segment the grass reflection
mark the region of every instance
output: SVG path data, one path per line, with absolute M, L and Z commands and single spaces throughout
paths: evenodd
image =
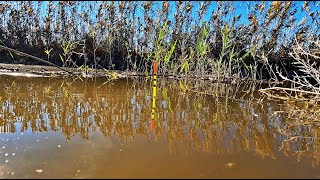
M 228 153 L 234 153 L 242 151 L 250 151 L 263 158 L 276 158 L 279 150 L 288 156 L 295 156 L 299 161 L 304 156 L 313 158 L 314 165 L 319 165 L 319 135 L 318 124 L 314 121 L 305 121 L 299 124 L 298 120 L 304 112 L 300 111 L 300 117 L 290 103 L 283 104 L 268 100 L 262 100 L 260 95 L 255 91 L 245 91 L 249 88 L 257 88 L 258 85 L 238 84 L 203 84 L 203 82 L 172 81 L 158 79 L 157 114 L 158 121 L 154 132 L 149 131 L 152 97 L 151 80 L 141 79 L 132 80 L 122 79 L 106 83 L 103 79 L 89 80 L 78 80 L 47 78 L 40 78 L 34 79 L 15 77 L 0 77 L 2 94 L 0 102 L 1 106 L 0 113 L 0 132 L 5 133 L 23 132 L 29 130 L 33 132 L 41 132 L 52 131 L 61 132 L 69 140 L 74 136 L 79 135 L 84 139 L 90 139 L 90 133 L 98 131 L 107 137 L 118 136 L 127 143 L 133 141 L 137 135 L 146 136 L 149 141 L 158 141 L 162 138 L 166 140 L 170 154 L 175 155 L 182 153 L 189 154 L 195 151 L 202 151 L 219 154 Z M 318 109 L 314 106 L 312 115 L 316 117 Z M 181 88 L 180 83 L 185 87 L 195 87 L 191 90 Z M 16 128 L 17 123 L 21 123 L 21 129 Z M 215 94 L 210 94 L 207 92 L 215 92 Z M 305 111 L 311 111 L 309 107 Z

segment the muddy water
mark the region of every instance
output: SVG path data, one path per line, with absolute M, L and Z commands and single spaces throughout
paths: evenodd
M 251 87 L 242 86 L 238 89 L 230 86 L 217 87 L 217 93 L 229 98 L 217 98 L 212 95 L 205 95 L 191 91 L 185 91 L 183 83 L 166 81 L 158 84 L 155 125 L 154 130 L 150 130 L 152 95 L 151 88 L 152 82 L 142 80 L 136 81 L 122 79 L 108 82 L 104 79 L 88 80 L 49 78 L 16 77 L 0 75 L 0 178 L 7 178 L 305 178 L 320 178 L 319 163 L 319 128 L 306 126 L 287 129 L 288 133 L 309 138 L 291 138 L 280 130 L 285 129 L 290 121 L 287 117 L 289 109 L 287 103 L 265 99 L 257 91 L 247 96 L 245 91 Z

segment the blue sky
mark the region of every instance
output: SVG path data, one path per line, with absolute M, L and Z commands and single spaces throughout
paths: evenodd
M 240 20 L 241 22 L 248 23 L 247 14 L 247 6 L 250 5 L 252 9 L 255 3 L 261 3 L 261 1 L 233 1 L 234 4 L 235 10 L 234 16 L 236 16 L 240 14 L 242 14 L 242 16 Z M 209 19 L 213 11 L 215 11 L 217 6 L 215 1 L 212 1 L 212 2 L 208 9 L 206 14 L 205 15 L 205 19 Z M 197 7 L 199 7 L 197 1 L 192 1 L 195 5 L 192 12 L 192 16 L 198 16 L 195 14 L 197 14 L 196 10 L 200 8 Z M 314 6 L 315 5 L 310 5 L 310 11 L 314 11 L 317 9 L 319 10 L 320 6 L 319 1 L 314 3 L 317 5 L 318 3 L 318 7 Z M 169 1 L 170 6 L 171 8 L 171 12 L 175 12 L 176 8 L 175 5 L 175 1 Z M 43 14 L 41 15 L 45 15 L 47 5 L 50 1 L 44 1 L 42 9 Z M 301 14 L 300 8 L 299 8 L 297 14 L 296 12 L 295 18 L 302 19 L 304 14 L 305 13 Z M 296 6 L 301 8 L 304 3 L 304 1 L 294 1 L 292 2 L 298 5 Z M 154 4 L 155 2 L 154 10 L 159 7 L 161 8 L 161 5 L 162 1 L 155 1 Z M 267 9 L 269 8 L 272 1 L 266 1 Z M 142 16 L 142 12 L 138 9 L 137 14 L 138 16 Z M 117 6 L 119 1 L 115 1 L 115 5 Z M 173 18 L 173 13 L 170 13 L 170 17 Z M 59 2 L 55 1 L 52 3 L 56 4 Z M 98 0 L 98 4 L 103 2 L 99 1 Z M 89 2 L 83 1 L 81 2 L 91 3 Z M 36 9 L 36 2 L 34 4 Z M 96 11 L 98 8 L 98 6 L 96 6 Z M 140 1 L 140 3 L 144 2 L 145 1 Z M 232 2 L 232 1 L 228 1 L 228 2 Z M 110 3 L 110 1 L 107 2 Z M 311 2 L 308 3 L 311 4 Z M 80 6 L 79 9 L 80 11 Z
M 234 7 L 234 14 L 231 15 L 231 18 L 238 15 L 242 14 L 242 15 L 238 24 L 249 24 L 249 22 L 247 18 L 248 17 L 248 13 L 247 8 L 249 4 L 253 9 L 255 3 L 261 3 L 261 1 L 233 1 Z M 293 16 L 298 20 L 295 22 L 299 22 L 305 17 L 306 13 L 304 11 L 302 14 L 300 9 L 303 5 L 305 1 L 295 1 L 292 3 L 297 5 L 295 6 L 298 7 L 298 12 Z M 206 12 L 203 20 L 204 20 L 208 21 L 212 14 L 212 12 L 215 12 L 217 7 L 217 2 L 212 0 L 211 4 Z M 47 14 L 47 5 L 50 1 L 46 1 L 41 4 L 43 5 L 42 6 L 40 12 L 42 12 L 41 14 L 41 18 L 44 18 Z M 173 19 L 173 14 L 176 10 L 175 1 L 169 1 L 170 6 L 169 11 L 170 9 L 169 18 Z M 318 12 L 320 8 L 320 4 L 319 1 L 313 4 L 309 1 L 310 7 L 310 12 L 313 11 L 318 10 Z M 195 18 L 197 17 L 197 9 L 199 9 L 198 3 L 197 1 L 193 1 L 195 8 L 194 7 L 191 15 Z M 153 7 L 156 12 L 157 7 L 161 8 L 162 1 L 156 1 L 154 6 Z M 142 17 L 143 15 L 141 9 L 138 9 L 136 15 Z M 268 9 L 270 7 L 271 1 L 266 1 L 266 5 L 265 9 Z M 96 13 L 97 12 L 99 5 L 103 1 L 99 1 L 97 6 L 94 8 Z M 97 14 L 91 14 L 91 20 L 95 21 L 95 15 Z M 38 6 L 36 1 L 33 2 L 34 6 L 34 10 Z M 55 0 L 52 4 L 56 5 L 59 3 Z M 87 1 L 81 1 L 87 4 L 92 3 Z M 18 4 L 21 2 L 12 2 L 12 4 Z M 117 8 L 118 2 L 116 0 L 115 5 Z M 226 19 L 230 18 L 230 14 L 227 15 Z M 309 19 L 307 19 L 307 23 L 310 23 Z M 80 11 L 81 9 L 81 5 L 78 9 Z M 143 3 L 141 0 L 138 4 Z M 158 17 L 152 17 L 155 19 Z M 110 3 L 110 1 L 107 2 Z M 70 13 L 72 12 L 67 12 Z

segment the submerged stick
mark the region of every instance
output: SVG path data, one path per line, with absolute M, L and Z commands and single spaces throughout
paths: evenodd
M 14 52 L 15 53 L 18 55 L 27 57 L 32 58 L 39 61 L 50 65 L 60 69 L 61 70 L 62 70 L 71 74 L 73 74 L 72 72 L 65 69 L 61 67 L 60 67 L 57 65 L 48 61 L 42 59 L 26 53 L 22 52 L 19 51 L 5 46 L 0 45 L 0 49 L 2 49 Z

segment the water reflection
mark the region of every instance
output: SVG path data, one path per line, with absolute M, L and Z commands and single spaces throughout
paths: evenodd
M 1 76 L 0 117 L 0 133 L 18 133 L 30 130 L 34 132 L 44 132 L 51 131 L 63 134 L 67 140 L 71 140 L 73 136 L 80 134 L 83 139 L 90 139 L 90 134 L 99 130 L 105 137 L 118 136 L 125 142 L 132 142 L 137 135 L 143 135 L 150 141 L 158 142 L 160 138 L 165 138 L 170 155 L 177 155 L 181 153 L 188 155 L 194 151 L 201 151 L 214 154 L 230 154 L 243 151 L 252 152 L 262 158 L 277 158 L 277 154 L 282 153 L 286 156 L 295 157 L 298 161 L 305 157 L 311 158 L 313 166 L 319 165 L 320 158 L 319 153 L 319 124 L 297 124 L 289 126 L 288 121 L 293 117 L 287 117 L 290 110 L 289 104 L 262 99 L 256 91 L 249 95 L 246 90 L 251 87 L 232 85 L 217 85 L 207 86 L 205 90 L 210 90 L 215 95 L 208 95 L 198 92 L 201 86 L 193 83 L 199 89 L 186 90 L 186 82 L 163 81 L 159 80 L 156 115 L 156 125 L 154 133 L 150 131 L 151 107 L 151 81 L 141 80 L 134 81 L 125 79 L 115 81 L 104 84 L 105 79 L 87 80 L 80 80 L 48 78 L 29 78 Z

